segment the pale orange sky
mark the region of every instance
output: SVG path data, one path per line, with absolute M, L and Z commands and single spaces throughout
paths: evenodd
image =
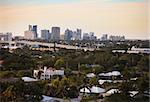
M 124 35 L 128 38 L 135 39 L 147 39 L 148 37 L 148 2 L 146 2 L 146 0 L 142 2 L 121 2 L 117 3 L 109 2 L 100 2 L 100 0 L 81 0 L 83 1 L 72 3 L 60 3 L 40 5 L 4 5 L 0 6 L 0 32 L 13 32 L 14 35 L 23 35 L 24 31 L 28 29 L 28 25 L 31 24 L 37 24 L 38 26 L 38 30 L 45 29 L 49 29 L 53 26 L 57 26 L 61 27 L 61 33 L 63 34 L 65 29 L 69 28 L 73 30 L 77 28 L 81 28 L 84 32 L 95 32 L 95 33 L 99 38 L 104 33 L 106 33 L 110 35 Z

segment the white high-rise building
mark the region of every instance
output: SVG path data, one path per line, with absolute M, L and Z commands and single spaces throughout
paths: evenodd
M 36 34 L 35 31 L 28 31 L 30 30 L 24 32 L 24 38 L 27 39 L 34 40 L 36 38 Z
M 81 29 L 77 29 L 77 30 L 73 32 L 71 40 L 81 40 L 82 30 Z
M 30 25 L 29 26 L 28 30 L 24 32 L 24 38 L 27 39 L 31 39 L 32 40 L 37 39 L 37 25 L 32 25 L 34 26 Z

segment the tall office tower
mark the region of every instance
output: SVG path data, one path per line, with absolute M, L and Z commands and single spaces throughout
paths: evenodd
M 101 38 L 102 41 L 107 41 L 108 39 L 108 35 L 107 34 L 103 34 L 103 36 Z
M 66 28 L 64 36 L 64 40 L 69 41 L 71 40 L 73 33 L 71 30 L 67 29 Z
M 73 31 L 72 35 L 71 40 L 77 40 L 77 32 L 75 31 Z
M 32 31 L 32 25 L 29 25 L 29 31 Z
M 0 33 L 0 40 L 3 41 L 12 41 L 12 33 L 8 32 L 7 33 L 3 34 L 5 33 Z
M 49 30 L 48 30 L 44 29 L 46 30 L 41 30 L 41 38 L 45 40 L 50 40 L 50 34 Z
M 38 38 L 37 29 L 37 25 L 29 25 L 29 31 L 34 31 L 35 33 L 35 38 Z
M 51 38 L 52 40 L 56 41 L 60 40 L 60 27 L 52 27 Z
M 37 29 L 37 25 L 33 25 L 32 31 L 36 32 L 35 33 L 35 38 L 38 38 Z
M 81 29 L 77 29 L 77 30 L 73 32 L 72 37 L 71 39 L 74 40 L 81 40 L 82 29 L 81 31 Z
M 81 40 L 82 29 L 81 31 L 81 29 L 77 29 L 77 36 L 76 40 Z

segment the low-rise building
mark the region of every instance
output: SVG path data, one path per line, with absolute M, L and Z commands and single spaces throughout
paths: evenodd
M 34 70 L 33 76 L 36 78 L 38 78 L 42 80 L 46 80 L 51 79 L 51 77 L 55 75 L 64 76 L 64 70 L 57 70 L 53 68 L 50 68 L 44 67 L 44 69 Z
M 134 46 L 130 49 L 132 50 L 128 50 L 127 53 L 143 53 L 150 54 L 150 48 L 135 48 Z
M 100 94 L 105 92 L 105 89 L 100 87 L 94 86 L 90 87 L 92 88 L 88 87 L 85 87 L 81 89 L 80 88 L 80 93 L 94 94 Z

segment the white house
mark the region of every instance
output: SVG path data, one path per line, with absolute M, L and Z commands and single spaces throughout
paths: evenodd
M 29 77 L 22 77 L 22 80 L 25 82 L 31 82 L 38 81 L 38 79 L 36 79 Z
M 64 70 L 57 70 L 53 68 L 50 68 L 44 67 L 44 69 L 34 70 L 33 76 L 36 78 L 38 78 L 38 74 L 39 76 L 40 75 L 40 79 L 44 80 L 49 79 L 53 76 L 56 75 L 64 76 Z M 39 74 L 39 73 L 40 73 L 40 74 Z
M 105 91 L 105 89 L 95 86 L 92 86 L 92 88 L 88 88 L 84 87 L 85 88 L 80 89 L 80 93 L 85 93 L 90 94 L 90 93 L 94 94 L 98 94 L 106 92 Z
M 103 97 L 112 95 L 112 94 L 116 93 L 120 93 L 119 89 L 112 89 L 108 90 L 105 94 L 104 92 Z
M 42 95 L 43 99 L 42 98 L 41 102 L 64 102 L 64 100 L 60 98 L 53 97 L 45 96 L 47 95 Z
M 113 80 L 104 80 L 100 79 L 99 81 L 98 79 L 99 84 L 101 85 L 106 82 L 110 82 L 109 83 L 113 82 Z
M 111 71 L 113 72 L 104 73 L 100 73 L 99 76 L 104 76 L 108 77 L 113 76 L 120 76 L 122 74 L 118 71 Z
M 132 50 L 128 50 L 128 53 L 145 53 L 150 54 L 150 48 L 135 48 L 134 46 L 130 49 Z
M 96 76 L 94 73 L 89 73 L 86 75 L 88 78 L 92 78 Z

